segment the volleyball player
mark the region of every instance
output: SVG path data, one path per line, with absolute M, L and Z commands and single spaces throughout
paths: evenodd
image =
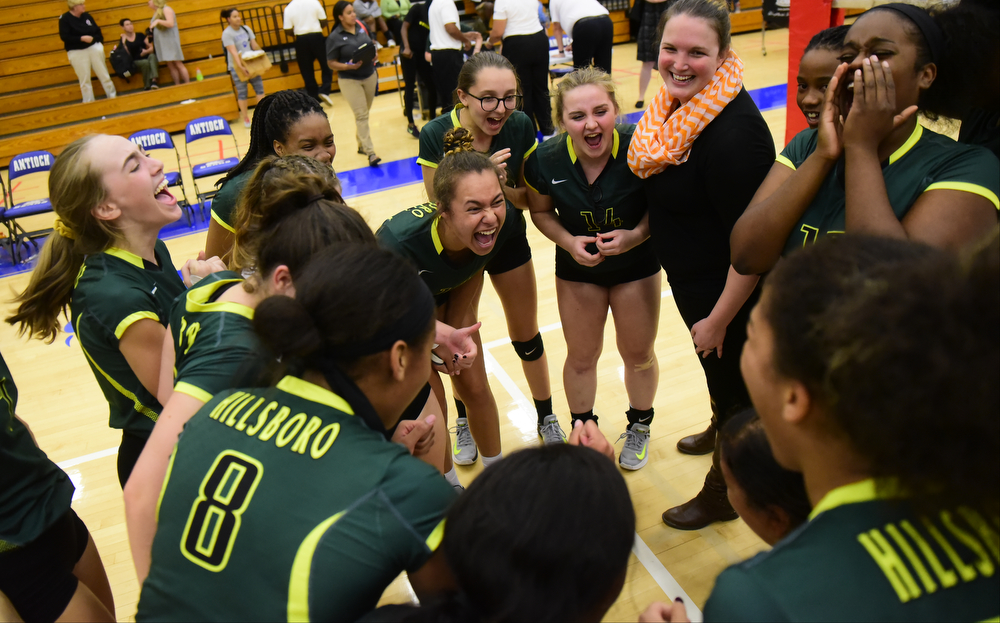
M 113 596 L 105 570 L 94 541 L 85 525 L 70 506 L 75 487 L 66 474 L 38 447 L 30 430 L 16 415 L 18 392 L 7 364 L 0 354 L 0 617 L 5 620 L 48 621 L 115 621 Z M 14 611 L 13 616 L 3 607 L 4 595 Z
M 1000 427 L 996 415 L 1000 409 L 1000 288 L 1000 247 L 994 234 L 992 245 L 964 268 L 948 254 L 904 241 L 858 236 L 831 237 L 786 258 L 768 277 L 759 303 L 752 313 L 741 368 L 778 464 L 802 474 L 813 509 L 808 522 L 771 549 L 720 574 L 704 609 L 705 621 L 772 620 L 990 620 L 1000 615 L 998 539 Z
M 805 49 L 799 63 L 797 79 L 796 104 L 805 116 L 810 129 L 818 129 L 824 100 L 824 95 L 828 85 L 840 63 L 839 58 L 842 53 L 844 38 L 850 26 L 843 25 L 823 30 L 812 37 Z
M 224 392 L 205 405 L 189 422 L 172 457 L 160 504 L 150 572 L 140 593 L 137 620 L 355 620 L 373 607 L 386 587 L 404 569 L 419 598 L 430 599 L 436 574 L 428 563 L 441 540 L 444 512 L 456 494 L 438 472 L 383 436 L 428 382 L 434 333 L 434 300 L 413 266 L 392 253 L 365 245 L 345 244 L 328 249 L 314 257 L 295 282 L 295 298 L 274 295 L 257 305 L 253 329 L 275 358 L 275 384 Z
M 149 555 L 156 526 L 155 508 L 171 452 L 186 422 L 217 393 L 255 380 L 266 360 L 251 327 L 255 309 L 262 300 L 273 295 L 294 296 L 294 281 L 314 254 L 335 243 L 354 242 L 375 245 L 374 235 L 359 213 L 342 204 L 332 168 L 316 160 L 302 156 L 272 157 L 264 158 L 246 184 L 250 191 L 243 196 L 237 218 L 236 258 L 251 258 L 252 274 L 245 280 L 238 274 L 227 271 L 216 273 L 198 283 L 173 304 L 163 345 L 160 392 L 164 408 L 124 492 L 132 554 L 141 584 L 149 569 Z
M 936 112 L 930 106 L 949 96 L 939 86 L 955 76 L 938 76 L 939 72 L 968 65 L 978 52 L 956 45 L 961 33 L 944 33 L 935 18 L 921 7 L 896 3 L 877 6 L 858 18 L 846 35 L 841 64 L 827 90 L 819 129 L 800 132 L 784 149 L 731 234 L 733 267 L 742 274 L 760 273 L 771 269 L 779 259 L 831 233 L 856 233 L 909 239 L 956 250 L 984 236 L 997 222 L 1000 188 L 1000 166 L 995 156 L 983 148 L 961 144 L 924 128 L 916 119 L 917 110 Z M 956 55 L 961 55 L 961 62 L 941 63 Z
M 162 407 L 156 399 L 159 381 L 160 356 L 170 304 L 184 289 L 165 244 L 156 238 L 161 228 L 181 218 L 181 209 L 166 187 L 163 165 L 126 139 L 117 136 L 93 135 L 72 142 L 58 157 L 49 180 L 49 193 L 56 216 L 54 231 L 44 246 L 27 288 L 17 298 L 19 308 L 6 322 L 19 326 L 19 331 L 51 342 L 60 330 L 59 315 L 68 305 L 76 337 L 110 407 L 110 426 L 124 431 L 118 454 L 118 477 L 123 488 Z M 216 266 L 204 261 L 191 266 L 200 277 L 216 270 Z
M 258 163 L 267 156 L 301 155 L 310 157 L 331 166 L 336 153 L 334 137 L 327 115 L 318 101 L 299 90 L 284 90 L 267 96 L 256 105 L 250 130 L 250 143 L 243 159 L 218 182 L 220 186 L 211 204 L 211 219 L 206 242 L 206 255 L 222 257 L 228 264 L 235 234 L 235 211 L 242 190 Z
M 619 459 L 621 467 L 635 471 L 647 464 L 649 432 L 658 377 L 657 361 L 653 348 L 658 325 L 660 294 L 660 268 L 649 236 L 648 215 L 643 182 L 629 170 L 626 154 L 635 126 L 615 123 L 619 108 L 612 78 L 599 69 L 584 68 L 567 75 L 559 84 L 555 102 L 557 122 L 565 132 L 543 144 L 528 157 L 524 168 L 532 219 L 540 231 L 556 243 L 556 293 L 568 352 L 562 375 L 573 421 L 597 419 L 593 411 L 597 388 L 597 364 L 603 345 L 603 333 L 609 307 L 615 323 L 618 349 L 625 363 L 625 383 L 629 401 L 625 444 Z
M 419 157 L 425 188 L 430 201 L 436 201 L 434 180 L 438 166 L 445 154 L 444 135 L 452 128 L 463 127 L 472 133 L 474 149 L 487 154 L 501 167 L 501 183 L 509 203 L 509 216 L 517 231 L 509 243 L 504 245 L 486 267 L 503 307 L 513 348 L 522 362 L 522 366 L 536 410 L 539 433 L 549 443 L 560 442 L 566 438 L 556 419 L 547 418 L 553 414 L 547 359 L 537 320 L 537 290 L 523 211 L 527 206 L 522 170 L 523 162 L 537 146 L 534 124 L 527 115 L 518 110 L 521 102 L 518 79 L 511 62 L 498 54 L 488 52 L 474 55 L 461 67 L 456 93 L 459 103 L 451 112 L 429 122 L 421 131 Z M 459 464 L 471 464 L 479 453 L 466 427 L 467 398 L 458 391 L 462 401 L 456 400 L 458 432 L 454 459 Z

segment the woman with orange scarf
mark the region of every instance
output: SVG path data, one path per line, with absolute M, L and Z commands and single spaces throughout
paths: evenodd
M 713 454 L 713 465 L 700 492 L 693 500 L 663 513 L 663 522 L 676 529 L 695 530 L 717 521 L 736 519 L 737 515 L 729 503 L 716 448 L 716 431 L 729 417 L 751 405 L 739 368 L 747 317 L 756 300 L 758 275 L 741 276 L 731 268 L 729 238 L 732 229 L 775 160 L 774 143 L 766 123 L 742 84 L 742 60 L 731 50 L 729 13 L 725 4 L 716 0 L 676 0 L 661 18 L 658 70 L 665 83 L 636 128 L 628 152 L 629 166 L 636 175 L 646 180 L 650 234 L 661 266 L 665 269 L 677 308 L 689 329 L 707 379 L 713 414 L 709 430 L 679 440 L 677 449 L 688 454 Z

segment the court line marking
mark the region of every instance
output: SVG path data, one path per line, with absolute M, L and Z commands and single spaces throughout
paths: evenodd
M 118 447 L 113 447 L 107 449 L 67 460 L 57 463 L 58 467 L 64 470 L 84 463 L 118 454 Z
M 695 623 L 701 623 L 703 616 L 701 611 L 639 535 L 636 531 L 632 550 L 636 557 L 661 589 L 672 600 L 678 597 L 684 600 L 685 605 L 689 619 Z M 485 344 L 483 354 L 488 373 L 492 373 L 522 411 L 526 410 L 534 417 L 534 409 L 531 403 L 513 380 L 490 352 Z M 669 290 L 663 294 L 669 294 Z

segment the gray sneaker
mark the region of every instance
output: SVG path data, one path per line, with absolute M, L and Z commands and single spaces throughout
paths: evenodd
M 453 460 L 456 465 L 470 465 L 474 463 L 478 457 L 478 450 L 472 436 L 468 423 L 467 418 L 456 418 L 456 426 L 450 429 L 455 435 L 455 441 L 453 447 Z
M 538 435 L 542 440 L 544 445 L 559 444 L 566 443 L 567 439 L 559 423 L 556 415 L 548 415 L 543 418 L 543 423 L 538 426 Z
M 648 460 L 649 430 L 649 426 L 637 423 L 633 425 L 631 429 L 627 429 L 619 438 L 618 441 L 625 440 L 624 447 L 620 454 L 619 461 L 620 467 L 632 471 L 640 469 L 645 466 Z

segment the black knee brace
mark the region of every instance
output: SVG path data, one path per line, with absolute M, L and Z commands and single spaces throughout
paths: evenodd
M 534 361 L 539 359 L 544 353 L 544 347 L 542 337 L 539 332 L 534 337 L 527 341 L 523 342 L 512 341 L 511 343 L 519 358 L 525 361 Z

